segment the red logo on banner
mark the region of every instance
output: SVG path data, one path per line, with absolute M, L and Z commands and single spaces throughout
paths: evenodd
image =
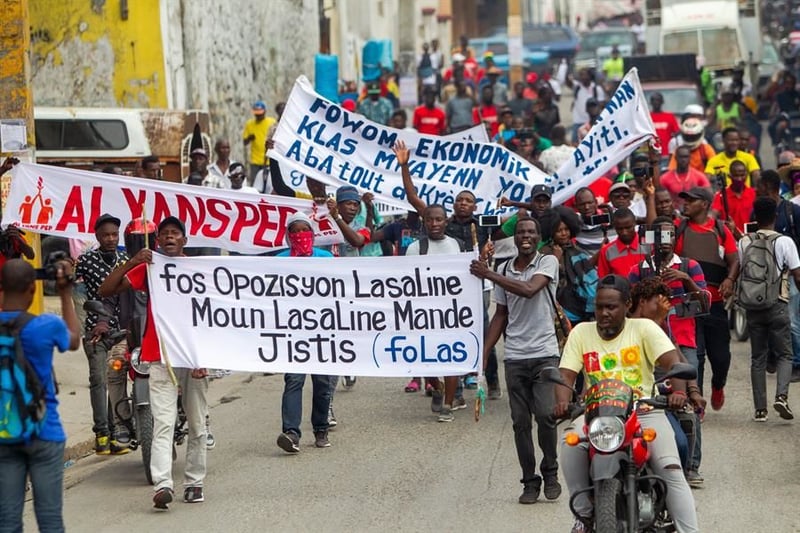
M 53 215 L 52 199 L 45 197 L 42 193 L 44 188 L 43 179 L 40 175 L 37 182 L 37 194 L 32 197 L 29 195 L 25 196 L 24 200 L 21 205 L 19 211 L 22 225 L 48 225 Z M 38 215 L 34 221 L 34 210 L 38 208 Z

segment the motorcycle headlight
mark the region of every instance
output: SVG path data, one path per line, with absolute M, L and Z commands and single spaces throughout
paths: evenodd
M 145 376 L 149 375 L 149 369 L 150 363 L 141 360 L 141 349 L 137 347 L 132 350 L 130 363 L 135 372 Z
M 602 416 L 595 419 L 590 423 L 589 430 L 589 439 L 591 444 L 598 450 L 602 452 L 612 452 L 618 449 L 623 443 L 625 431 L 623 422 L 619 418 Z

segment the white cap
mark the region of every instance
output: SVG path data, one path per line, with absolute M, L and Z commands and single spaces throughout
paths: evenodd
M 462 62 L 466 60 L 466 58 L 463 54 L 459 53 L 455 53 L 452 57 L 452 61 L 455 62 Z
M 293 224 L 297 222 L 301 222 L 306 223 L 309 227 L 313 229 L 313 224 L 309 216 L 304 213 L 300 211 L 296 211 L 287 217 L 286 228 L 289 229 Z

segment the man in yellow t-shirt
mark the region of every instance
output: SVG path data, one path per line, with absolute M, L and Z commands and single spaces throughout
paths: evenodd
M 603 63 L 602 69 L 605 76 L 608 81 L 617 82 L 621 81 L 624 75 L 624 62 L 616 45 L 612 49 L 610 58 Z
M 252 111 L 254 116 L 246 122 L 242 135 L 245 147 L 250 146 L 250 153 L 249 157 L 250 171 L 249 185 L 252 185 L 257 173 L 269 164 L 264 148 L 269 130 L 277 122 L 273 118 L 266 116 L 266 106 L 264 102 L 259 100 L 253 104 Z
M 596 322 L 579 323 L 571 332 L 564 348 L 560 364 L 561 377 L 568 387 L 573 387 L 579 372 L 583 371 L 587 379 L 586 386 L 590 387 L 605 379 L 618 379 L 632 387 L 639 398 L 650 396 L 654 380 L 653 370 L 656 364 L 667 371 L 681 360 L 671 340 L 657 324 L 649 319 L 625 318 L 630 306 L 630 285 L 627 279 L 613 274 L 601 279 L 597 286 L 595 313 Z M 649 444 L 651 455 L 650 466 L 667 484 L 667 507 L 676 523 L 678 530 L 684 532 L 698 532 L 698 526 L 693 497 L 683 473 L 672 428 L 663 409 L 638 413 L 642 426 L 655 428 L 658 437 Z M 590 487 L 588 454 L 589 443 L 584 440 L 576 446 L 562 444 L 561 453 L 563 472 L 571 495 Z M 557 386 L 555 416 L 565 416 L 572 393 L 570 388 Z M 573 501 L 574 511 L 587 519 L 592 516 L 593 506 L 586 492 L 582 492 Z M 685 380 L 671 379 L 673 393 L 670 397 L 670 405 L 675 407 L 686 399 Z M 575 419 L 568 429 L 585 437 L 585 419 L 583 415 Z M 583 523 L 579 520 L 576 527 Z
M 760 167 L 754 156 L 746 152 L 739 150 L 740 138 L 737 128 L 727 128 L 722 132 L 724 145 L 724 150 L 708 160 L 705 169 L 706 174 L 712 182 L 717 172 L 721 172 L 725 174 L 728 187 L 731 183 L 730 172 L 730 164 L 735 160 L 741 161 L 747 167 L 748 178 L 745 182 L 746 186 L 754 187 L 758 181 L 760 176 Z

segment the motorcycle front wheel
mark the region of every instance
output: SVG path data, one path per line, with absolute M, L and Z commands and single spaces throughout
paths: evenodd
M 621 481 L 617 478 L 601 480 L 595 481 L 595 499 L 594 503 L 595 525 L 595 533 L 617 533 L 620 531 L 617 513 L 617 508 L 618 498 L 622 498 Z
M 149 484 L 153 485 L 151 470 L 150 471 L 151 451 L 153 436 L 153 418 L 149 404 L 136 406 L 135 412 L 136 422 L 136 429 L 139 445 L 141 449 L 142 459 L 146 477 Z

